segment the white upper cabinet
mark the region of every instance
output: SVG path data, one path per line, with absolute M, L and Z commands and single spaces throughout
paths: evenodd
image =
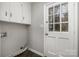
M 27 3 L 23 2 L 25 3 L 21 2 L 7 2 L 9 3 L 5 2 L 7 3 L 3 2 L 5 3 L 0 3 L 0 20 L 5 21 L 17 23 L 26 24 L 31 24 L 31 3 Z
M 31 3 L 27 3 L 29 2 L 26 3 L 22 3 L 22 14 L 23 12 L 22 17 L 22 23 L 27 24 L 31 24 Z
M 9 21 L 9 3 L 0 3 L 0 20 L 5 21 Z
M 15 3 L 10 3 L 10 21 L 12 22 L 21 23 L 22 17 L 22 11 L 21 4 L 17 2 Z

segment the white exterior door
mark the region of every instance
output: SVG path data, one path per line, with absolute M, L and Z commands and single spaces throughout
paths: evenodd
M 74 40 L 75 30 L 75 24 L 74 26 L 75 22 L 74 20 L 75 18 L 75 3 L 51 3 L 53 4 L 46 5 L 45 8 L 45 19 L 44 23 L 45 21 L 44 26 L 44 32 L 45 30 L 44 35 L 45 33 L 44 40 L 44 52 L 46 56 L 53 56 L 51 57 L 55 56 L 53 57 L 58 56 L 66 56 L 64 57 L 68 56 L 66 57 L 71 56 L 75 56 Z

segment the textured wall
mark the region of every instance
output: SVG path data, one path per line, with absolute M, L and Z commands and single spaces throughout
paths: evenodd
M 44 52 L 44 33 L 43 35 L 44 31 L 43 25 L 44 19 L 44 5 L 45 3 L 38 2 L 40 3 L 36 2 L 38 3 L 32 3 L 31 8 L 32 6 L 31 10 L 32 14 L 31 17 L 32 15 L 31 19 L 32 17 L 32 23 L 30 29 L 29 27 L 30 31 L 28 32 L 30 32 L 29 45 L 29 47 L 33 49 L 42 53 Z

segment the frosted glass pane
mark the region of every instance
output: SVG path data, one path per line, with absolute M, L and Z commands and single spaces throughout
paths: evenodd
M 66 3 L 64 4 L 62 4 L 61 9 L 62 14 L 63 13 L 67 13 L 68 11 L 68 4 Z
M 60 5 L 56 6 L 55 7 L 55 14 L 60 14 Z
M 62 22 L 65 22 L 66 21 L 67 23 L 68 19 L 68 13 L 63 13 L 62 12 L 61 17 Z
M 60 31 L 60 24 L 55 24 L 55 31 Z
M 49 24 L 49 31 L 53 31 L 53 24 Z
M 49 16 L 49 23 L 53 23 L 53 16 Z
M 52 7 L 50 8 L 49 9 L 49 15 L 53 15 L 53 7 Z
M 63 23 L 61 24 L 62 26 L 62 31 L 66 32 L 65 31 L 67 32 L 68 30 L 68 23 Z
M 55 22 L 60 22 L 60 15 L 58 14 L 59 15 L 55 15 Z

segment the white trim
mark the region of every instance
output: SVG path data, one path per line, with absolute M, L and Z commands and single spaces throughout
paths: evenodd
M 21 49 L 14 53 L 8 56 L 9 57 L 13 57 L 18 55 L 22 53 L 28 49 L 28 47 L 24 48 L 26 49 Z
M 28 48 L 28 50 L 29 50 L 43 57 L 44 57 L 44 54 L 31 48 Z

